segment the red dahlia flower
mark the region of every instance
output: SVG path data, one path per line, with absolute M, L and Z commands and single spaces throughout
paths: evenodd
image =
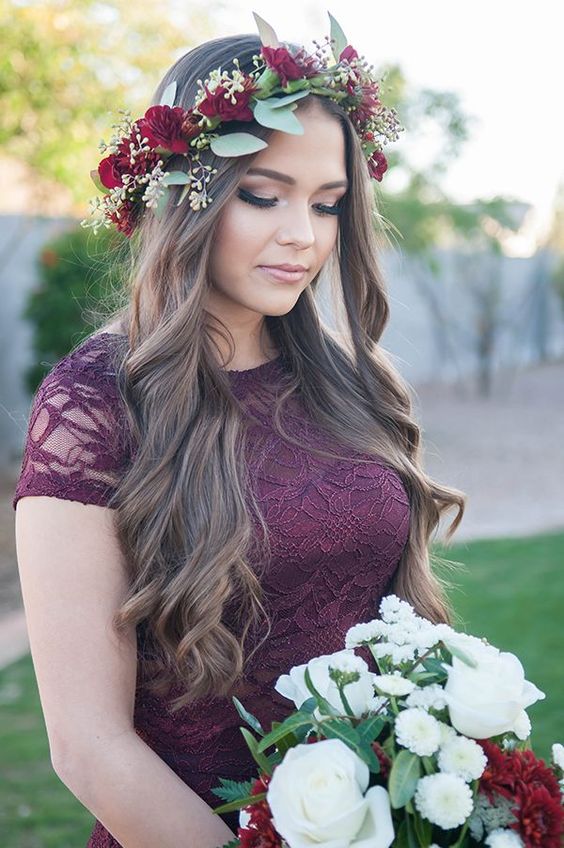
M 564 831 L 564 811 L 561 805 L 560 798 L 556 799 L 545 786 L 531 787 L 522 786 L 519 795 L 519 808 L 515 811 L 519 822 L 512 827 L 519 832 L 527 848 L 560 848 L 562 835 Z
M 382 151 L 375 150 L 369 160 L 367 160 L 371 177 L 379 181 L 381 181 L 388 167 L 387 159 Z
M 261 49 L 261 53 L 268 67 L 275 71 L 279 76 L 281 87 L 287 86 L 289 80 L 296 80 L 318 72 L 311 63 L 303 50 L 295 58 L 286 47 L 278 47 L 276 48 L 264 46 Z
M 204 83 L 205 98 L 197 105 L 197 109 L 200 114 L 210 118 L 219 117 L 221 121 L 228 121 L 232 120 L 249 121 L 253 120 L 253 113 L 249 106 L 249 101 L 256 88 L 253 79 L 248 76 L 243 81 L 244 91 L 234 91 L 235 103 L 231 103 L 231 97 L 226 97 L 227 89 L 224 85 L 218 85 L 212 93 Z
M 154 148 L 160 146 L 175 153 L 186 153 L 189 145 L 183 135 L 182 128 L 186 113 L 181 107 L 170 107 L 166 105 L 156 105 L 151 107 L 146 111 L 145 116 L 138 121 L 139 129 L 143 137 L 148 138 L 148 144 Z

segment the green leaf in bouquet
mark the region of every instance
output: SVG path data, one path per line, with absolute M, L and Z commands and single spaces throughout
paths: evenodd
M 102 184 L 99 174 L 98 169 L 94 169 L 90 171 L 91 179 L 98 190 L 106 194 L 108 194 L 111 190 Z
M 173 107 L 176 95 L 177 85 L 176 81 L 173 81 L 166 87 L 161 98 L 159 105 Z
M 476 668 L 478 664 L 477 664 L 476 660 L 463 650 L 456 646 L 452 645 L 450 643 L 445 646 L 451 655 L 456 657 L 467 665 L 471 667 Z
M 332 706 L 317 690 L 313 684 L 309 670 L 306 665 L 304 673 L 304 681 L 308 689 L 316 699 L 319 710 L 329 716 L 339 716 L 342 714 Z
M 393 844 L 393 848 L 420 848 L 420 845 L 416 839 L 415 835 L 411 826 L 410 818 L 406 816 L 401 823 L 399 827 Z
M 225 801 L 229 801 L 238 800 L 242 797 L 248 797 L 251 793 L 251 789 L 254 781 L 250 780 L 246 781 L 237 781 L 226 778 L 220 778 L 221 786 L 210 789 L 215 795 Z
M 169 186 L 172 185 L 187 185 L 190 181 L 190 176 L 186 173 L 182 171 L 171 171 L 166 173 L 162 180 L 163 185 Z
M 273 770 L 272 765 L 268 758 L 259 748 L 257 740 L 255 738 L 246 728 L 241 727 L 239 728 L 245 739 L 253 757 L 261 769 L 269 775 L 271 775 Z
M 339 739 L 355 752 L 368 766 L 371 772 L 378 774 L 380 770 L 380 764 L 376 755 L 369 744 L 364 744 L 357 728 L 352 727 L 346 720 L 338 719 L 331 719 L 323 722 L 322 731 L 326 737 Z
M 317 705 L 316 699 L 312 696 L 302 703 L 299 709 L 303 712 L 313 713 Z
M 273 27 L 269 24 L 261 17 L 257 13 L 253 12 L 259 35 L 263 46 L 275 47 L 279 47 L 280 43 Z
M 430 657 L 425 659 L 422 664 L 425 670 L 433 674 L 435 682 L 441 682 L 447 679 L 448 675 L 443 665 L 443 661 L 434 657 Z
M 237 710 L 241 718 L 249 724 L 252 728 L 254 730 L 262 736 L 264 736 L 265 732 L 257 718 L 245 709 L 241 702 L 234 696 L 231 697 Z
M 272 97 L 260 101 L 272 109 L 277 109 L 288 105 L 299 99 L 303 98 L 309 94 L 309 90 L 300 90 L 281 97 Z
M 278 741 L 277 746 L 278 752 L 283 756 L 290 748 L 294 747 L 302 741 L 296 733 L 286 733 L 284 737 Z M 273 722 L 272 725 L 273 729 L 281 724 L 280 722 Z
M 158 200 L 155 208 L 154 206 L 154 213 L 157 219 L 161 219 L 163 217 L 169 198 L 170 191 L 166 187 Z
M 337 20 L 328 12 L 330 20 L 330 35 L 332 42 L 331 47 L 336 63 L 340 57 L 339 56 L 348 44 L 347 38 Z
M 304 127 L 292 112 L 297 108 L 297 104 L 291 103 L 285 106 L 278 108 L 273 108 L 269 105 L 267 100 L 262 101 L 258 100 L 255 104 L 253 111 L 253 115 L 256 121 L 266 127 L 292 134 L 301 135 L 304 133 Z
M 212 812 L 216 814 L 224 813 L 239 810 L 243 807 L 253 804 L 265 799 L 267 793 L 263 792 L 233 801 L 212 809 Z
M 369 744 L 377 739 L 386 724 L 386 720 L 379 716 L 372 716 L 358 725 L 356 729 L 363 742 Z
M 268 733 L 258 744 L 257 751 L 262 752 L 272 745 L 277 743 L 287 735 L 292 733 L 300 728 L 304 728 L 308 729 L 315 725 L 311 715 L 307 713 L 302 713 L 300 709 L 299 711 L 293 713 L 275 728 Z
M 430 821 L 420 816 L 419 814 L 415 813 L 413 820 L 413 826 L 418 841 L 417 845 L 427 846 L 431 845 L 432 837 L 432 825 Z
M 413 796 L 419 779 L 421 774 L 421 762 L 418 756 L 405 749 L 397 754 L 393 762 L 388 781 L 388 789 L 392 808 L 397 809 L 404 806 Z
M 215 138 L 210 142 L 210 147 L 214 154 L 221 157 L 233 157 L 251 154 L 263 149 L 268 146 L 266 142 L 250 133 L 242 132 L 232 132 Z
M 234 840 L 230 840 L 229 842 L 224 844 L 221 848 L 240 848 L 241 844 L 241 843 L 240 839 L 236 838 Z

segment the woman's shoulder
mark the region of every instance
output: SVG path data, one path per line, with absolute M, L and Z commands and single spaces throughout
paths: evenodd
M 18 498 L 26 494 L 45 494 L 90 503 L 105 504 L 118 478 L 129 461 L 130 453 L 129 429 L 117 382 L 120 337 L 109 333 L 95 333 L 82 340 L 76 347 L 55 363 L 41 381 L 33 397 L 23 452 L 21 473 L 14 499 L 14 509 Z

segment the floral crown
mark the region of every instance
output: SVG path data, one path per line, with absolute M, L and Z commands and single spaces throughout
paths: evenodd
M 206 208 L 213 198 L 208 194 L 208 184 L 217 170 L 200 161 L 200 151 L 209 148 L 216 156 L 231 157 L 252 154 L 269 145 L 252 133 L 236 132 L 221 135 L 214 131 L 226 121 L 256 121 L 263 126 L 292 134 L 303 134 L 303 127 L 294 114 L 298 100 L 310 94 L 330 97 L 346 110 L 360 139 L 371 179 L 381 181 L 388 166 L 382 147 L 390 141 L 395 141 L 404 129 L 399 123 L 395 109 L 384 106 L 379 98 L 380 82 L 372 73 L 373 69 L 349 44 L 340 26 L 330 12 L 330 34 L 311 56 L 303 47 L 293 52 L 279 41 L 272 27 L 254 12 L 262 46 L 259 55 L 252 56 L 255 70 L 248 74 L 240 71 L 238 58 L 233 58 L 234 70 L 214 69 L 204 83 L 199 79 L 194 105 L 186 110 L 174 104 L 177 86 L 175 81 L 166 88 L 159 104 L 150 107 L 142 118 L 132 121 L 129 111 L 120 110 L 121 118 L 109 143 L 100 142 L 99 151 L 107 154 L 90 175 L 103 196 L 90 200 L 91 218 L 81 221 L 82 226 L 95 229 L 113 226 L 128 237 L 134 232 L 144 207 L 152 208 L 157 218 L 161 218 L 168 203 L 170 186 L 184 185 L 177 206 L 187 197 L 190 208 L 196 211 Z M 164 171 L 167 160 L 179 154 L 187 158 L 188 170 Z

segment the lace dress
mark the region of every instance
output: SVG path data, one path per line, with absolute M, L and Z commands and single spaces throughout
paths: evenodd
M 252 486 L 268 529 L 271 557 L 263 576 L 266 606 L 272 625 L 269 637 L 254 656 L 242 684 L 242 702 L 267 727 L 271 720 L 282 720 L 294 705 L 272 689 L 279 675 L 310 658 L 343 649 L 346 630 L 355 623 L 373 618 L 399 561 L 409 534 L 409 497 L 397 473 L 375 458 L 369 463 L 357 463 L 354 459 L 369 456 L 331 442 L 295 399 L 285 419 L 285 427 L 307 444 L 336 447 L 347 459 L 324 459 L 286 442 L 273 431 L 271 419 L 272 393 L 284 376 L 286 361 L 283 355 L 249 370 L 227 371 L 233 391 L 253 415 L 245 450 Z M 104 506 L 133 454 L 116 385 L 112 353 L 120 337 L 105 332 L 91 336 L 58 363 L 43 380 L 33 399 L 20 475 L 13 499 L 14 509 L 19 498 L 29 495 L 44 495 Z M 212 808 L 223 802 L 210 791 L 222 777 L 245 780 L 255 775 L 255 765 L 239 728 L 243 724 L 230 697 L 206 697 L 172 715 L 165 699 L 149 695 L 138 686 L 134 714 L 135 732 Z M 119 844 L 97 820 L 86 848 L 120 848 Z M 221 816 L 236 834 L 238 812 Z

